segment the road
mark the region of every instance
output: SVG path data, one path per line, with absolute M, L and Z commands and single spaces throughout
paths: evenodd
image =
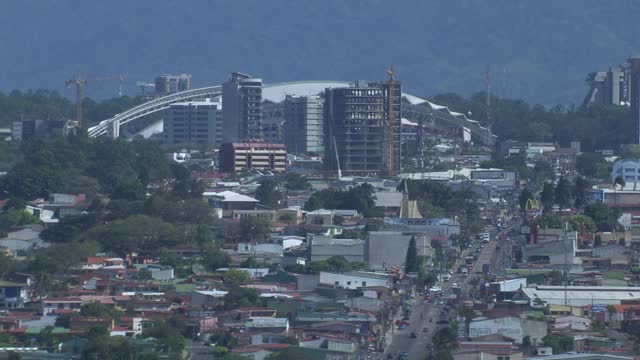
M 468 299 L 469 294 L 476 288 L 468 283 L 471 279 L 483 275 L 483 264 L 490 264 L 490 273 L 498 275 L 504 275 L 506 269 L 510 266 L 511 256 L 511 240 L 507 234 L 512 229 L 516 229 L 519 225 L 518 220 L 514 220 L 510 227 L 498 233 L 493 235 L 493 240 L 488 243 L 474 242 L 471 248 L 463 250 L 452 267 L 453 273 L 450 281 L 441 283 L 444 300 L 452 291 L 452 285 L 456 282 L 461 288 L 461 300 Z M 420 359 L 425 357 L 427 353 L 427 345 L 431 344 L 431 339 L 437 330 L 448 325 L 438 325 L 437 321 L 441 319 L 441 312 L 446 306 L 433 303 L 423 304 L 421 296 L 417 295 L 411 300 L 410 305 L 412 312 L 409 326 L 403 330 L 395 329 L 392 342 L 384 354 L 380 354 L 380 359 L 385 359 L 391 354 L 392 358 L 396 359 L 398 354 L 405 352 L 409 354 L 408 359 Z M 478 259 L 474 263 L 469 275 L 460 274 L 455 271 L 464 263 L 466 257 L 473 254 L 477 255 Z M 455 309 L 453 309 L 445 316 L 449 319 L 455 319 Z M 480 252 L 476 251 L 481 245 L 485 245 Z M 412 331 L 416 334 L 417 338 L 411 338 Z M 426 332 L 422 331 L 426 328 Z
M 409 326 L 403 330 L 395 329 L 391 346 L 388 348 L 384 356 L 391 354 L 395 360 L 398 354 L 405 352 L 409 354 L 408 359 L 421 359 L 425 357 L 427 345 L 431 343 L 431 338 L 440 327 L 449 325 L 437 325 L 437 322 L 440 318 L 440 311 L 444 309 L 444 305 L 432 304 L 423 304 L 420 297 L 416 296 L 411 302 L 410 307 L 412 311 Z M 412 331 L 416 334 L 417 338 L 411 338 Z M 422 332 L 425 327 L 428 332 Z M 428 321 L 432 318 L 432 322 Z

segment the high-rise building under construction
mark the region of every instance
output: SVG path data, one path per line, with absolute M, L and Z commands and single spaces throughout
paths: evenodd
M 346 88 L 334 88 L 326 89 L 324 110 L 325 116 L 325 161 L 328 167 L 335 170 L 340 169 L 343 174 L 351 176 L 375 176 L 395 174 L 399 171 L 400 163 L 401 107 L 401 85 L 399 81 L 392 80 L 388 82 L 373 82 L 365 85 L 358 83 Z

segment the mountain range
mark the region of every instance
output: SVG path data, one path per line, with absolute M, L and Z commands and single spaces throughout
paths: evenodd
M 378 80 L 386 78 L 385 70 L 392 63 L 406 91 L 423 96 L 454 92 L 466 95 L 485 89 L 486 65 L 490 65 L 491 90 L 498 96 L 517 98 L 544 105 L 579 104 L 586 93 L 585 77 L 589 72 L 605 70 L 640 52 L 640 2 L 631 0 L 602 1 L 598 0 L 317 0 L 116 0 L 102 1 L 65 0 L 22 0 L 1 2 L 0 7 L 0 91 L 53 88 L 70 97 L 74 96 L 73 89 L 65 89 L 65 81 L 79 71 L 89 78 L 126 74 L 124 89 L 128 95 L 136 94 L 136 81 L 151 81 L 160 73 L 192 73 L 195 87 L 222 83 L 232 70 L 252 74 L 268 83 L 314 79 L 347 80 Z M 101 98 L 117 96 L 119 81 L 90 82 L 85 89 L 86 96 Z

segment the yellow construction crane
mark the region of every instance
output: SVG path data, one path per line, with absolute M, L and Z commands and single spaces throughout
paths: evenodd
M 395 72 L 392 64 L 389 69 L 385 70 L 388 76 L 389 74 L 388 107 L 388 157 L 387 166 L 388 176 L 392 177 L 396 175 L 395 160 L 395 117 L 394 100 Z
M 102 77 L 89 79 L 83 78 L 80 74 L 80 72 L 76 72 L 75 78 L 65 81 L 65 85 L 68 87 L 75 85 L 76 89 L 76 115 L 77 127 L 79 130 L 82 126 L 83 115 L 82 112 L 83 90 L 83 87 L 90 81 L 118 80 L 122 83 L 126 79 L 126 75 L 119 75 L 108 77 Z

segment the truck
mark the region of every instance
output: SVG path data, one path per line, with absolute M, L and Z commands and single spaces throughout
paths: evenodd
M 491 270 L 491 264 L 489 263 L 487 263 L 482 265 L 482 272 L 485 274 L 489 274 Z
M 474 258 L 474 256 L 467 256 L 465 259 L 465 263 L 466 265 L 470 265 L 473 264 Z

